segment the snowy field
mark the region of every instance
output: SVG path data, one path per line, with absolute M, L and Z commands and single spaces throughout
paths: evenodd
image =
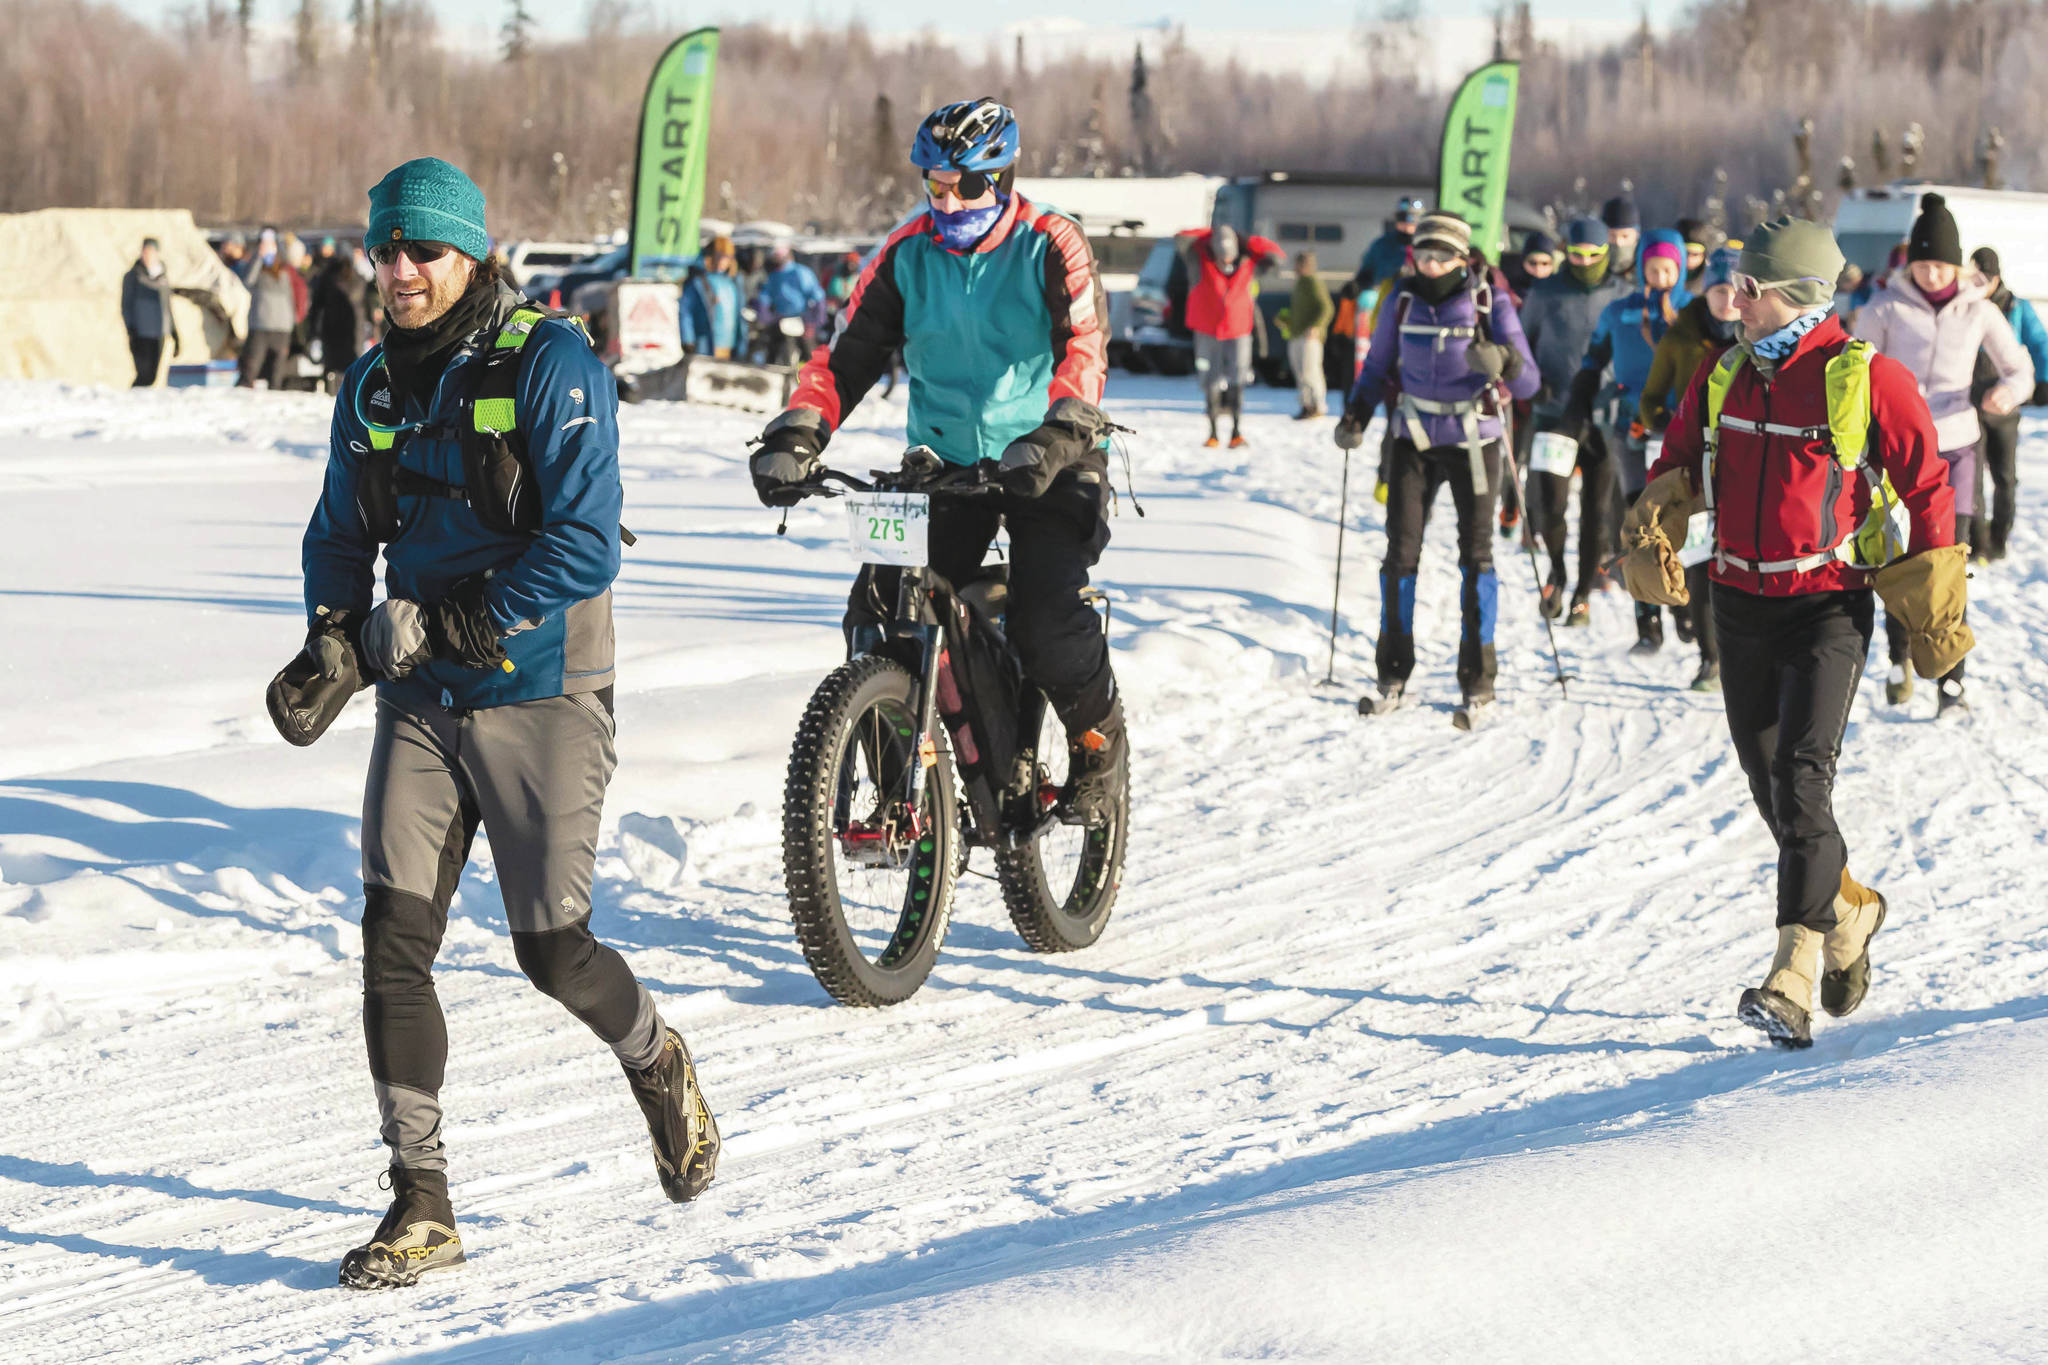
M 10 1362 L 809 1360 L 2048 1360 L 2048 522 L 2048 429 L 2030 418 L 2014 556 L 1973 582 L 1972 721 L 1936 727 L 1930 687 L 1904 712 L 1885 710 L 1875 658 L 1850 730 L 1836 798 L 1858 873 L 1892 900 L 1869 1003 L 1802 1055 L 1768 1051 L 1731 1014 L 1770 954 L 1774 852 L 1687 647 L 1635 660 L 1626 601 L 1599 598 L 1591 631 L 1558 632 L 1579 679 L 1565 703 L 1550 682 L 1527 560 L 1504 558 L 1499 719 L 1475 736 L 1451 728 L 1456 591 L 1447 497 L 1425 550 L 1418 708 L 1362 722 L 1382 537 L 1366 459 L 1354 461 L 1339 689 L 1321 679 L 1341 464 L 1324 423 L 1289 423 L 1292 393 L 1259 392 L 1248 451 L 1204 450 L 1193 384 L 1115 376 L 1107 407 L 1130 427 L 1143 520 L 1125 497 L 1104 569 L 1135 743 L 1135 832 L 1122 899 L 1100 944 L 1063 958 L 1025 952 L 988 881 L 965 879 L 940 965 L 913 1002 L 881 1013 L 834 1007 L 804 968 L 781 899 L 777 804 L 788 743 L 808 691 L 837 660 L 847 561 L 833 507 L 800 507 L 780 539 L 743 473 L 744 414 L 656 403 L 624 414 L 630 550 L 618 594 L 621 765 L 608 802 L 596 918 L 689 1038 L 727 1139 L 717 1184 L 688 1208 L 661 1199 L 640 1118 L 608 1053 L 517 972 L 485 848 L 462 885 L 437 976 L 451 1031 L 447 1140 L 468 1266 L 409 1291 L 367 1297 L 334 1287 L 337 1258 L 371 1230 L 386 1204 L 359 1021 L 358 809 L 372 707 L 362 699 L 313 750 L 274 737 L 261 692 L 302 639 L 297 547 L 325 459 L 327 404 L 302 395 L 0 388 L 0 1359 Z M 894 463 L 902 408 L 871 402 L 831 452 L 845 467 Z

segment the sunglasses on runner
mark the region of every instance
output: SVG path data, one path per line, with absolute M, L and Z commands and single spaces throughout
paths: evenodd
M 373 263 L 379 266 L 394 265 L 401 252 L 416 265 L 424 265 L 440 259 L 453 249 L 448 243 L 409 240 L 405 241 L 377 243 L 367 251 Z
M 990 190 L 994 183 L 994 178 L 985 172 L 969 170 L 961 173 L 956 181 L 942 181 L 927 176 L 925 183 L 929 196 L 936 201 L 950 195 L 957 196 L 963 203 L 980 198 Z
M 1734 271 L 1729 279 L 1739 295 L 1752 301 L 1760 299 L 1764 291 L 1783 288 L 1803 282 L 1828 283 L 1818 277 L 1798 277 L 1775 281 L 1760 281 L 1750 275 Z
M 1590 264 L 1604 257 L 1608 250 L 1606 246 L 1581 246 L 1568 247 L 1567 256 L 1571 262 L 1581 264 Z

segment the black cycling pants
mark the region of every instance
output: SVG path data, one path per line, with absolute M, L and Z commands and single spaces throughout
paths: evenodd
M 930 566 L 956 586 L 980 577 L 983 560 L 1000 527 L 1008 526 L 1010 553 L 1004 628 L 1021 661 L 1027 677 L 1046 693 L 1070 735 L 1082 733 L 1108 718 L 1115 693 L 1107 645 L 1100 618 L 1081 595 L 1111 535 L 1106 522 L 1107 476 L 1091 463 L 1064 471 L 1041 497 L 933 498 L 930 531 Z M 895 604 L 898 570 L 871 566 L 856 580 L 844 620 L 850 648 L 860 627 L 880 624 Z

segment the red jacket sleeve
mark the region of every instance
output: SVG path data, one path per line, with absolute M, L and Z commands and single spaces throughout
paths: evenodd
M 1247 255 L 1255 259 L 1265 257 L 1277 257 L 1283 264 L 1286 259 L 1286 252 L 1281 246 L 1270 239 L 1255 234 L 1249 236 L 1245 242 L 1245 250 Z
M 893 274 L 893 258 L 902 243 L 930 229 L 929 215 L 921 213 L 899 227 L 867 261 L 843 309 L 838 332 L 830 346 L 815 349 L 802 368 L 791 399 L 791 411 L 807 410 L 816 414 L 827 438 L 888 368 L 896 351 L 904 344 L 904 304 Z
M 1710 351 L 1689 381 L 1667 428 L 1660 456 L 1648 473 L 1649 478 L 1654 479 L 1673 469 L 1684 469 L 1696 494 L 1701 491 L 1701 460 L 1704 444 L 1705 389 L 1707 379 L 1727 349 L 1723 347 Z
M 1068 396 L 1099 406 L 1106 378 L 1106 349 L 1104 327 L 1107 305 L 1090 249 L 1081 229 L 1071 220 L 1054 213 L 1041 213 L 1033 225 L 1048 238 L 1046 291 L 1055 368 L 1048 392 L 1049 405 Z
M 1916 379 L 1899 361 L 1877 354 L 1871 361 L 1872 428 L 1869 439 L 1871 456 L 1890 479 L 1912 522 L 1909 554 L 1955 543 L 1954 496 L 1948 482 L 1948 465 L 1940 456 L 1930 411 L 1920 394 Z

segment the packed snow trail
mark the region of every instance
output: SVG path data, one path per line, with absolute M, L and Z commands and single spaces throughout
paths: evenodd
M 781 895 L 777 800 L 802 702 L 842 652 L 836 624 L 851 571 L 832 504 L 798 507 L 783 538 L 753 498 L 740 453 L 758 420 L 711 408 L 651 404 L 623 414 L 630 550 L 618 592 L 621 766 L 608 800 L 595 917 L 689 1039 L 728 1141 L 717 1185 L 686 1209 L 660 1199 L 639 1117 L 606 1050 L 520 976 L 483 846 L 460 891 L 437 976 L 451 1036 L 447 1141 L 468 1266 L 395 1296 L 334 1288 L 335 1263 L 381 1215 L 383 1162 L 360 1036 L 357 821 L 371 707 L 360 700 L 315 749 L 291 750 L 270 733 L 260 692 L 302 637 L 297 545 L 325 457 L 326 403 L 298 396 L 0 386 L 0 607 L 14 648 L 0 679 L 0 1085 L 0 1351 L 11 1360 L 615 1359 L 829 1352 L 831 1338 L 793 1328 L 849 1302 L 851 1341 L 934 1284 L 974 1287 L 961 1309 L 995 1323 L 1063 1266 L 1113 1264 L 1125 1244 L 1180 1246 L 1176 1226 L 1255 1215 L 1296 1191 L 1427 1236 L 1429 1211 L 1529 1146 L 1615 1161 L 1613 1199 L 1635 1178 L 1607 1135 L 1649 1124 L 1680 1187 L 1686 1154 L 1764 1131 L 1806 1160 L 1856 1142 L 1795 1102 L 1841 1077 L 1921 1115 L 1932 1101 L 1908 1058 L 1948 1033 L 1980 1032 L 1963 1067 L 2005 1142 L 1983 1169 L 2048 1137 L 2029 1074 L 2048 1023 L 2048 928 L 2033 890 L 2047 877 L 2048 471 L 2032 424 L 2012 558 L 1973 582 L 1972 721 L 1936 727 L 1928 688 L 1905 715 L 1882 708 L 1876 650 L 1836 791 L 1855 869 L 1892 899 L 1870 1001 L 1796 1059 L 1762 1049 L 1731 1011 L 1769 955 L 1774 853 L 1727 743 L 1718 698 L 1689 694 L 1690 648 L 1634 660 L 1628 604 L 1600 597 L 1592 630 L 1558 632 L 1579 682 L 1558 699 L 1525 562 L 1502 542 L 1501 707 L 1477 735 L 1452 730 L 1457 580 L 1446 501 L 1424 549 L 1414 707 L 1362 721 L 1383 538 L 1369 492 L 1376 439 L 1353 458 L 1340 689 L 1321 689 L 1340 463 L 1325 422 L 1287 423 L 1280 391 L 1257 392 L 1248 451 L 1207 451 L 1194 384 L 1115 377 L 1108 407 L 1130 427 L 1142 520 L 1126 498 L 1099 579 L 1117 601 L 1113 648 L 1133 720 L 1135 821 L 1124 891 L 1102 942 L 1070 957 L 1026 953 L 987 881 L 964 878 L 949 939 L 926 989 L 888 1012 L 833 1007 L 803 967 Z M 1430 1313 L 1508 1330 L 1516 1283 L 1416 1273 L 1390 1317 L 1331 1316 L 1324 1336 L 1244 1331 L 1231 1352 L 1430 1354 Z M 1795 1300 L 1759 1306 L 1771 1338 L 1874 1356 L 1953 1311 L 1988 1331 L 1983 1298 L 1900 1306 L 1881 1275 L 1859 1288 L 1886 1312 L 1820 1322 Z M 1346 1219 L 1243 1225 L 1247 1254 L 1225 1277 L 1192 1244 L 1136 1279 L 1254 1297 L 1298 1273 L 1278 1243 L 1345 1236 Z M 1986 1207 L 1929 1144 L 1902 1143 L 1868 1192 L 1934 1236 Z M 1601 1265 L 1544 1289 L 1559 1352 L 1627 1290 Z M 901 407 L 870 400 L 830 453 L 856 472 L 901 453 Z M 1093 1341 L 1047 1330 L 1043 1352 L 1218 1354 L 1148 1323 L 1134 1298 L 1129 1333 Z M 1622 1266 L 1669 1256 L 1673 1231 L 1650 1212 L 1597 1234 L 1641 1239 Z M 1756 1190 L 1728 1178 L 1716 1237 L 1762 1219 Z M 2017 1284 L 2048 1269 L 2039 1231 L 2001 1241 Z M 909 1328 L 888 1342 L 898 1357 L 953 1358 L 959 1339 Z M 1528 1237 L 1556 1208 L 1526 1199 L 1502 1206 Z M 1344 1265 L 1400 1253 L 1375 1239 Z

